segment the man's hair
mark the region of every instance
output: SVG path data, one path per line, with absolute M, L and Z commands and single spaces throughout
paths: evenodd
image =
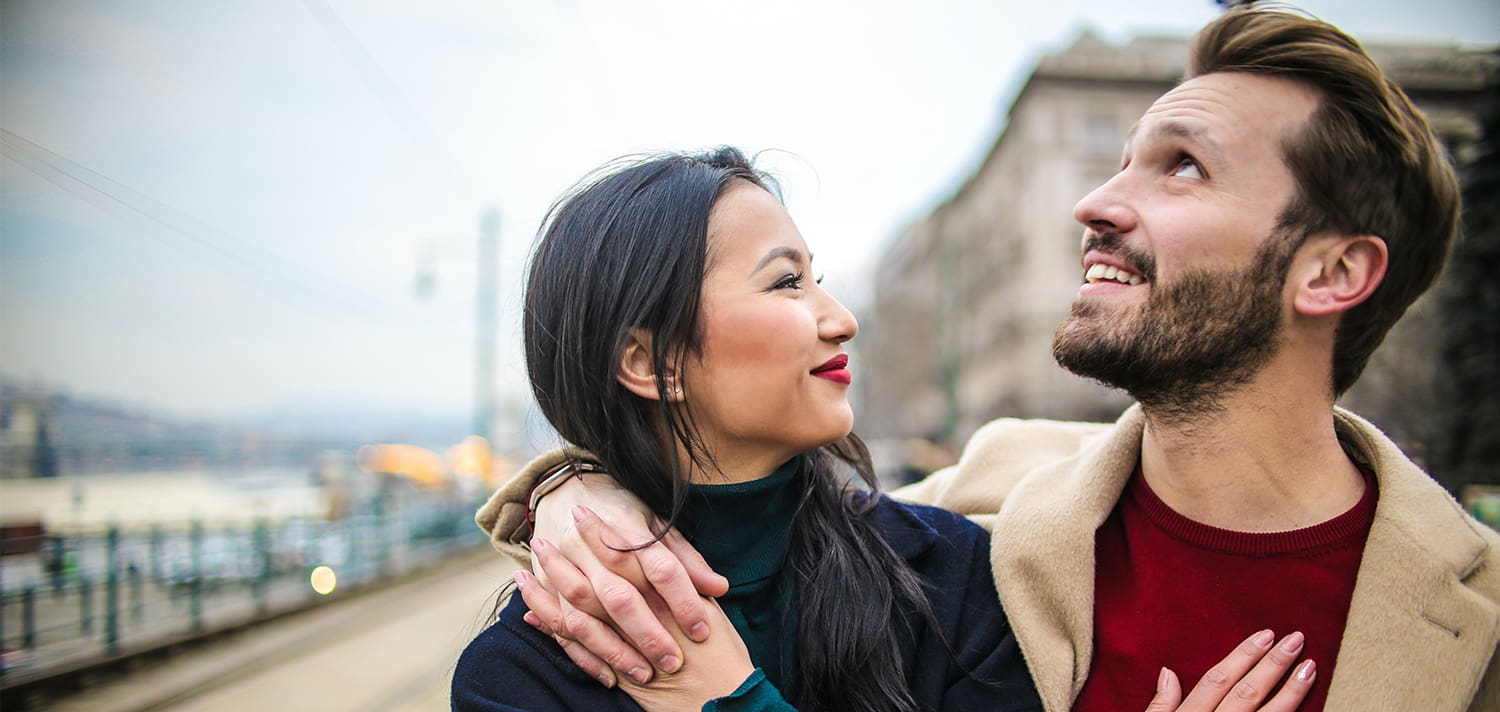
M 1328 23 L 1282 10 L 1241 6 L 1226 12 L 1196 35 L 1190 51 L 1189 77 L 1221 72 L 1239 72 L 1291 79 L 1316 89 L 1321 102 L 1304 129 L 1283 144 L 1284 159 L 1297 181 L 1297 191 L 1282 217 L 1282 226 L 1296 228 L 1299 239 L 1318 232 L 1376 235 L 1384 240 L 1390 257 L 1385 278 L 1368 299 L 1343 315 L 1338 325 L 1332 367 L 1333 394 L 1340 395 L 1356 381 L 1373 351 L 1409 306 L 1436 281 L 1458 228 L 1460 196 L 1456 175 L 1426 119 L 1354 39 Z

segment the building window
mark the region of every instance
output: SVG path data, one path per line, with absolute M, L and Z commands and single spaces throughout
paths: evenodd
M 1121 154 L 1124 138 L 1113 115 L 1097 113 L 1084 114 L 1082 145 L 1089 156 L 1098 157 L 1114 157 Z

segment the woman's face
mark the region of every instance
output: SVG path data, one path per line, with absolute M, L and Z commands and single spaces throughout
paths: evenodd
M 727 475 L 734 479 L 759 478 L 797 454 L 841 438 L 852 430 L 853 414 L 847 399 L 850 377 L 843 345 L 859 330 L 854 316 L 815 281 L 809 250 L 787 211 L 769 192 L 747 181 L 737 180 L 717 199 L 709 220 L 709 267 L 704 279 L 700 312 L 702 340 L 699 354 L 688 354 L 683 362 L 684 395 L 706 444 Z

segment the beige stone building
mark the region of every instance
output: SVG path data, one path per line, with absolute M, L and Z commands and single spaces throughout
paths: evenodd
M 1049 349 L 1053 332 L 1065 317 L 1080 280 L 1080 226 L 1071 218 L 1074 203 L 1117 171 L 1125 132 L 1153 101 L 1181 79 L 1187 52 L 1186 39 L 1141 37 L 1117 47 L 1086 31 L 1065 50 L 1044 56 L 1013 101 L 1006 126 L 975 173 L 941 205 L 901 233 L 878 264 L 873 306 L 861 316 L 862 333 L 856 345 L 864 366 L 858 395 L 859 431 L 875 440 L 921 435 L 962 443 L 980 424 L 999 416 L 1111 420 L 1129 403 L 1128 397 L 1067 373 L 1054 363 Z M 1474 111 L 1484 87 L 1500 76 L 1497 54 L 1445 46 L 1370 46 L 1371 53 L 1404 85 L 1462 161 L 1479 134 Z M 1416 437 L 1405 423 L 1431 393 L 1438 338 L 1426 305 L 1419 303 L 1392 335 L 1346 402 L 1375 419 L 1403 441 Z

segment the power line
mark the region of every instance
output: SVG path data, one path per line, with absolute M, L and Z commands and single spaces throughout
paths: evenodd
M 304 0 L 304 3 L 334 44 L 338 47 L 394 121 L 404 129 L 415 143 L 434 154 L 448 180 L 469 185 L 468 175 L 459 162 L 433 134 L 421 116 L 356 35 L 325 0 Z
M 0 153 L 24 168 L 86 202 L 126 220 L 143 220 L 155 227 L 166 228 L 166 234 L 212 255 L 245 272 L 267 277 L 314 299 L 316 303 L 337 307 L 341 311 L 364 316 L 370 313 L 369 306 L 322 288 L 322 283 L 297 275 L 301 270 L 294 264 L 249 242 L 206 223 L 178 209 L 144 194 L 8 130 L 0 127 Z M 144 231 L 155 238 L 162 235 L 161 230 L 152 229 Z M 284 299 L 285 295 L 276 290 L 266 290 L 275 296 Z M 256 281 L 255 287 L 263 289 L 265 285 Z

